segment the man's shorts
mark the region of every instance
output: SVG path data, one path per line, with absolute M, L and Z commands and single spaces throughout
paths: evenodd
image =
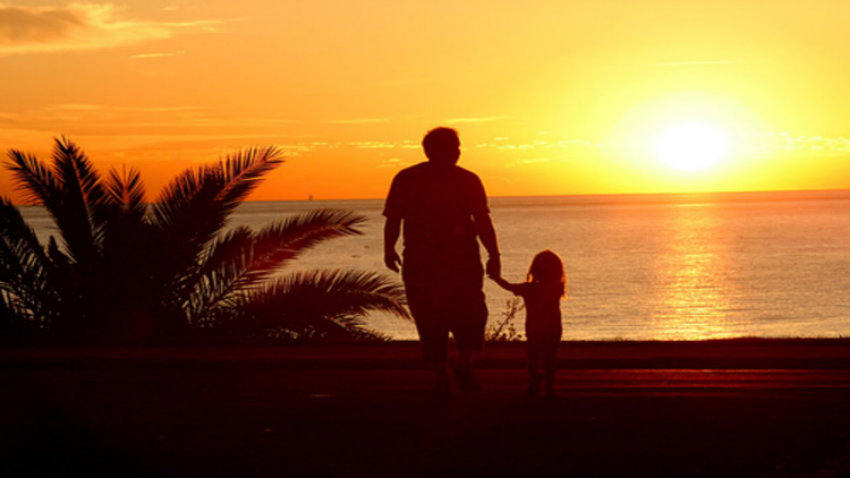
M 485 327 L 488 313 L 483 290 L 483 272 L 476 277 L 469 277 L 464 280 L 423 280 L 419 278 L 404 277 L 408 304 L 413 315 L 423 348 L 423 355 L 426 363 L 438 363 L 446 361 L 448 353 L 448 334 L 452 333 L 460 350 L 471 351 L 480 351 L 483 347 Z

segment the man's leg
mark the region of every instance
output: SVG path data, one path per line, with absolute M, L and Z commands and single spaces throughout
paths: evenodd
M 448 360 L 448 331 L 438 323 L 428 320 L 433 318 L 417 317 L 416 321 L 422 347 L 424 363 L 434 372 L 434 385 L 432 395 L 436 398 L 442 398 L 450 396 L 450 384 L 447 364 Z
M 479 284 L 472 284 L 476 287 L 471 288 L 464 294 L 455 298 L 452 320 L 453 325 L 452 330 L 455 336 L 459 350 L 458 359 L 454 369 L 456 378 L 462 390 L 466 392 L 474 392 L 481 391 L 481 386 L 474 371 L 473 359 L 475 352 L 479 352 L 483 349 L 484 337 L 487 315 L 487 309 L 484 296 Z
M 438 308 L 439 298 L 428 283 L 408 283 L 406 285 L 408 304 L 414 319 L 422 348 L 423 359 L 427 367 L 434 372 L 434 386 L 431 394 L 436 398 L 445 398 L 450 396 L 450 384 L 447 364 L 448 352 L 448 330 Z
M 481 386 L 477 378 L 472 361 L 474 350 L 459 350 L 458 359 L 453 370 L 456 379 L 464 392 L 476 392 L 481 390 Z

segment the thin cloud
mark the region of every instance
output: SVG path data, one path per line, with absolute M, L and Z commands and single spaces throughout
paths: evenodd
M 777 154 L 806 154 L 824 156 L 842 156 L 850 154 L 850 137 L 801 136 L 795 136 L 785 132 L 751 135 L 744 143 L 749 145 L 748 152 L 753 154 L 770 156 Z
M 605 69 L 619 69 L 642 68 L 675 68 L 682 67 L 705 66 L 731 65 L 741 63 L 740 61 L 732 60 L 694 60 L 690 61 L 673 61 L 667 62 L 637 63 L 613 64 L 604 66 Z
M 523 143 L 515 143 L 500 141 L 498 140 L 507 140 L 507 137 L 494 138 L 500 142 L 490 143 L 487 142 L 475 144 L 475 148 L 480 149 L 488 149 L 500 152 L 513 152 L 518 151 L 522 152 L 541 151 L 562 151 L 585 150 L 601 147 L 599 145 L 595 145 L 586 140 L 576 139 L 570 139 L 554 141 L 535 140 L 535 141 Z
M 358 149 L 392 149 L 396 147 L 396 145 L 392 143 L 381 141 L 358 141 L 356 142 L 349 142 L 348 144 Z
M 381 159 L 378 161 L 377 168 L 397 168 L 403 165 L 409 163 L 401 158 L 393 157 L 391 158 Z
M 470 117 L 454 118 L 446 120 L 446 124 L 455 124 L 484 123 L 510 119 L 510 116 L 491 116 L 489 117 Z
M 708 61 L 689 61 L 667 62 L 652 63 L 648 66 L 663 67 L 674 67 L 691 66 L 714 65 L 723 65 L 740 63 L 736 61 L 720 60 L 710 60 Z
M 154 113 L 169 112 L 177 112 L 196 111 L 200 111 L 202 108 L 195 106 L 169 106 L 165 107 L 115 107 L 116 110 L 123 111 L 133 111 Z
M 50 110 L 77 111 L 95 111 L 107 109 L 105 105 L 93 104 L 82 104 L 74 103 L 72 104 L 62 104 L 52 105 L 45 108 L 45 109 Z
M 550 162 L 553 160 L 550 158 L 545 157 L 542 157 L 538 158 L 526 158 L 519 161 L 522 164 L 528 164 L 545 163 Z
M 225 117 L 211 115 L 205 108 L 191 105 L 169 105 L 127 106 L 83 103 L 63 103 L 46 106 L 38 109 L 15 112 L 0 111 L 0 131 L 11 128 L 45 132 L 66 131 L 76 135 L 81 133 L 120 136 L 175 136 L 199 135 L 203 137 L 217 137 L 238 134 L 248 137 L 293 138 L 304 139 L 314 137 L 301 134 L 293 136 L 282 133 L 290 125 L 300 123 L 294 119 L 269 117 Z M 73 125 L 69 131 L 67 125 Z
M 282 151 L 285 156 L 290 157 L 298 157 L 310 152 L 316 149 L 316 146 L 312 144 L 297 143 L 295 144 L 276 144 L 275 146 Z
M 177 56 L 185 53 L 185 51 L 178 51 L 174 52 L 149 53 L 147 53 L 132 55 L 129 57 L 132 59 L 151 59 L 171 57 Z
M 100 104 L 71 103 L 67 104 L 57 104 L 44 107 L 46 112 L 57 111 L 88 112 L 93 111 L 130 112 L 156 113 L 171 112 L 179 112 L 200 111 L 202 108 L 195 106 L 145 106 L 141 107 L 131 106 L 111 106 Z
M 389 122 L 394 118 L 388 117 L 379 117 L 375 118 L 361 118 L 347 119 L 329 120 L 325 122 L 332 124 L 348 125 L 351 124 L 362 124 L 385 123 Z
M 162 22 L 121 18 L 118 8 L 111 4 L 72 4 L 62 7 L 25 7 L 0 4 L 0 56 L 23 54 L 94 50 L 141 44 L 149 41 L 168 39 L 180 33 L 193 32 L 215 32 L 225 23 L 221 20 L 206 20 L 175 22 Z

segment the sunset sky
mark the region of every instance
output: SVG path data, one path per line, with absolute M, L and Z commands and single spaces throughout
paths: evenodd
M 150 0 L 115 3 L 0 2 L 0 150 L 15 148 L 48 157 L 53 137 L 65 134 L 84 148 L 103 172 L 110 166 L 133 165 L 141 170 L 152 197 L 177 172 L 247 146 L 276 144 L 286 152 L 287 162 L 272 174 L 251 199 L 362 198 L 383 197 L 395 171 L 424 159 L 418 142 L 428 129 L 441 124 L 459 129 L 464 149 L 460 164 L 480 174 L 490 195 L 526 195 L 850 188 L 850 1 L 611 1 L 358 1 Z M 16 197 L 8 172 L 0 171 L 0 193 Z

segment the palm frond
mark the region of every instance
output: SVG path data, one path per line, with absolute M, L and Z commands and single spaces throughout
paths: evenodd
M 47 253 L 55 269 L 60 271 L 69 269 L 73 266 L 71 260 L 59 247 L 55 238 L 51 235 L 48 241 Z
M 297 258 L 301 253 L 322 242 L 332 238 L 362 234 L 358 227 L 367 220 L 364 216 L 347 211 L 328 209 L 321 209 L 294 215 L 280 222 L 274 223 L 258 232 L 256 242 L 256 261 L 253 269 L 258 272 L 267 272 L 283 266 L 287 261 Z
M 43 205 L 55 217 L 59 212 L 55 209 L 59 206 L 58 201 L 60 186 L 53 172 L 33 155 L 24 153 L 18 150 L 13 149 L 8 152 L 9 161 L 5 165 L 12 173 L 12 177 L 17 189 L 22 191 L 26 202 L 35 205 Z
M 204 177 L 206 172 L 187 170 L 182 173 L 163 190 L 157 202 L 151 205 L 151 222 L 158 232 L 155 243 L 151 245 L 159 252 L 160 260 L 157 275 L 172 283 L 169 287 L 174 289 L 174 300 L 178 302 L 186 301 L 193 282 L 190 278 L 196 274 L 195 268 L 208 242 L 214 238 L 224 225 L 227 215 L 215 201 L 215 197 L 220 189 L 218 185 Z
M 190 308 L 197 319 L 209 315 L 219 301 L 231 300 L 230 296 L 265 279 L 288 261 L 297 257 L 300 253 L 324 240 L 347 235 L 361 234 L 356 227 L 366 219 L 349 211 L 318 210 L 294 216 L 264 228 L 256 235 L 244 227 L 232 230 L 214 242 L 202 263 L 197 284 L 190 300 Z
M 109 172 L 104 184 L 108 204 L 121 206 L 124 211 L 135 211 L 136 214 L 143 216 L 145 212 L 144 204 L 145 194 L 145 190 L 140 173 L 136 168 L 124 169 L 120 172 L 112 167 Z
M 25 200 L 45 207 L 60 230 L 66 249 L 72 259 L 86 268 L 95 256 L 107 212 L 104 206 L 105 193 L 98 174 L 94 169 L 91 162 L 74 143 L 63 137 L 55 139 L 54 151 L 52 158 L 52 169 L 33 156 L 14 150 L 9 151 L 10 162 L 6 165 L 12 172 L 15 183 L 25 194 Z
M 84 267 L 94 267 L 87 263 L 95 258 L 102 238 L 102 228 L 108 216 L 107 197 L 99 175 L 86 155 L 72 142 L 65 137 L 55 139 L 53 158 L 54 172 L 62 185 L 62 207 L 61 214 L 56 221 L 71 256 Z
M 222 307 L 232 306 L 234 302 L 234 296 L 247 286 L 248 272 L 253 259 L 254 241 L 254 235 L 248 227 L 240 227 L 229 231 L 223 236 L 215 240 L 213 244 L 209 247 L 198 269 L 192 292 L 188 300 L 188 314 L 192 324 L 211 320 L 215 310 Z
M 282 278 L 259 290 L 249 292 L 239 306 L 242 313 L 236 325 L 245 332 L 258 333 L 268 329 L 278 329 L 289 330 L 296 334 L 311 330 L 334 334 L 343 330 L 359 330 L 363 325 L 362 316 L 369 311 L 384 311 L 403 318 L 409 318 L 409 314 L 404 305 L 404 287 L 393 279 L 369 272 L 335 270 L 315 272 L 300 272 Z
M 0 197 L 0 237 L 12 248 L 10 252 L 14 252 L 18 258 L 28 257 L 43 263 L 47 262 L 47 256 L 43 248 L 39 242 L 34 230 L 29 226 L 23 218 L 19 210 L 12 204 L 11 200 L 4 197 Z
M 204 276 L 197 282 L 188 302 L 185 307 L 187 319 L 191 325 L 202 326 L 208 325 L 215 321 L 225 310 L 238 308 L 241 301 L 246 293 L 244 289 L 237 286 L 241 272 L 236 265 L 226 265 Z
M 188 336 L 188 328 L 238 332 L 235 337 L 279 335 L 307 339 L 338 337 L 376 339 L 376 334 L 365 329 L 363 315 L 370 311 L 382 311 L 408 318 L 401 284 L 373 273 L 345 271 L 302 272 L 262 285 L 272 274 L 305 251 L 328 239 L 358 234 L 365 218 L 347 211 L 319 210 L 296 215 L 255 232 L 243 227 L 221 234 L 230 214 L 259 183 L 262 177 L 282 162 L 276 148 L 251 148 L 227 157 L 215 165 L 184 171 L 161 192 L 158 203 L 146 206 L 144 187 L 138 170 L 112 170 L 102 179 L 84 153 L 71 140 L 56 139 L 51 169 L 31 155 L 10 150 L 8 166 L 18 187 L 26 192 L 28 200 L 45 206 L 60 230 L 63 249 L 52 236 L 46 248 L 39 244 L 35 234 L 8 200 L 0 198 L 0 330 L 12 330 L 25 319 L 33 330 L 49 331 L 69 343 L 105 343 L 111 341 L 179 340 Z
M 34 231 L 24 220 L 19 211 L 7 198 L 0 197 L 0 288 L 8 293 L 10 302 L 18 310 L 25 310 L 32 318 L 44 317 L 53 304 L 56 292 L 51 287 L 51 277 L 52 264 Z
M 357 227 L 363 224 L 367 219 L 363 216 L 350 211 L 330 209 L 318 209 L 313 211 L 292 215 L 283 221 L 265 229 L 265 233 L 261 231 L 259 235 L 261 241 L 265 235 L 271 236 L 273 240 L 282 244 L 287 244 L 289 249 L 305 249 L 311 247 L 321 241 L 336 237 L 363 234 Z M 285 236 L 284 240 L 276 239 Z
M 228 217 L 240 202 L 258 183 L 262 176 L 281 163 L 278 150 L 274 148 L 253 148 L 229 157 L 216 165 L 185 171 L 167 186 L 156 203 L 152 207 L 152 220 L 162 233 L 159 249 L 164 257 L 164 264 L 169 268 L 161 275 L 176 278 L 172 286 L 175 300 L 182 303 L 187 302 L 199 279 L 196 268 L 197 263 L 203 260 L 208 243 L 214 239 L 225 225 Z
M 266 227 L 256 234 L 244 227 L 235 229 L 215 241 L 202 261 L 198 280 L 201 281 L 206 275 L 216 273 L 217 296 L 221 298 L 228 296 L 229 292 L 252 286 L 267 278 L 287 262 L 295 258 L 302 252 L 320 242 L 331 238 L 361 233 L 356 226 L 365 221 L 364 217 L 346 211 L 324 210 L 318 210 L 293 216 L 286 220 Z M 223 282 L 225 278 L 233 282 L 228 286 Z M 197 297 L 192 300 L 197 302 Z
M 189 169 L 180 174 L 166 186 L 153 206 L 153 215 L 157 224 L 164 229 L 176 224 L 184 217 L 192 217 L 184 211 L 197 203 L 207 204 L 213 201 L 217 193 L 212 182 L 206 181 L 204 170 L 196 171 Z
M 202 259 L 200 268 L 201 274 L 214 270 L 221 265 L 237 260 L 241 262 L 245 261 L 244 257 L 253 253 L 253 248 L 255 236 L 251 229 L 245 226 L 241 226 L 229 230 L 221 236 L 215 239 L 206 250 L 205 255 Z
M 281 163 L 278 149 L 271 148 L 253 148 L 228 157 L 219 164 L 200 168 L 196 171 L 189 170 L 185 171 L 169 184 L 160 196 L 154 207 L 153 213 L 157 223 L 166 228 L 177 223 L 180 219 L 197 217 L 198 212 L 208 211 L 211 218 L 222 220 L 212 222 L 202 232 L 215 232 L 223 226 L 223 220 L 259 182 L 262 176 Z
M 282 163 L 281 152 L 277 147 L 254 147 L 229 155 L 213 170 L 214 174 L 220 175 L 220 180 L 224 186 L 217 199 L 223 203 L 234 207 L 247 197 L 250 192 L 258 186 L 262 177 Z
M 7 291 L 0 288 L 0 343 L 11 342 L 20 342 L 29 335 L 33 328 L 30 316 L 31 312 L 20 307 L 16 300 L 16 298 Z
M 50 259 L 51 268 L 50 273 L 50 286 L 55 292 L 57 299 L 52 308 L 50 328 L 52 332 L 56 332 L 57 336 L 65 338 L 79 333 L 80 325 L 87 321 L 90 311 L 86 310 L 80 306 L 82 296 L 81 292 L 85 292 L 89 285 L 79 274 L 79 269 L 70 257 L 62 251 L 54 236 L 49 237 L 47 249 L 47 254 Z
M 107 196 L 106 192 L 101 182 L 100 174 L 95 170 L 91 161 L 83 151 L 74 143 L 65 137 L 54 139 L 55 143 L 53 155 L 54 170 L 67 194 L 73 194 L 73 198 L 90 210 L 103 204 Z M 94 211 L 89 211 L 93 215 Z
M 120 171 L 113 168 L 109 172 L 104 184 L 109 213 L 108 218 L 103 227 L 102 251 L 104 273 L 122 277 L 131 275 L 143 280 L 153 274 L 152 270 L 159 259 L 158 241 L 155 229 L 147 220 L 147 206 L 144 202 L 145 190 L 139 171 L 133 168 Z

